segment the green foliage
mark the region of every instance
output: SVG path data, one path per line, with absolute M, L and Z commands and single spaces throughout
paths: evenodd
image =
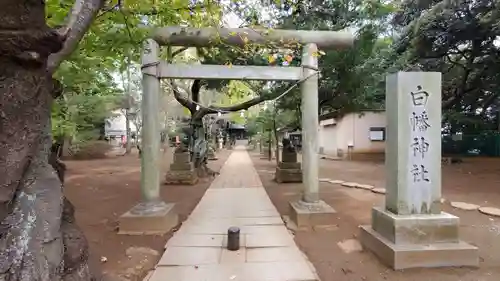
M 71 137 L 75 139 L 89 139 L 99 136 L 100 130 L 104 123 L 105 118 L 110 117 L 112 109 L 116 108 L 120 101 L 121 94 L 110 87 L 101 84 L 102 88 L 92 84 L 86 85 L 84 83 L 76 84 L 72 86 L 80 86 L 72 91 L 68 85 L 64 95 L 54 101 L 52 111 L 52 132 L 54 137 Z M 70 73 L 64 77 L 71 77 Z
M 443 102 L 445 125 L 454 129 L 470 131 L 494 128 L 497 124 L 498 98 L 500 94 L 500 48 L 498 42 L 500 15 L 499 3 L 495 0 L 459 1 L 434 0 L 430 1 L 339 0 L 325 1 L 268 1 L 259 5 L 233 0 L 227 5 L 214 1 L 166 0 L 137 0 L 123 1 L 113 0 L 108 2 L 70 59 L 64 62 L 56 74 L 65 87 L 66 98 L 57 100 L 53 109 L 54 136 L 84 134 L 96 129 L 95 124 L 100 123 L 119 102 L 126 89 L 120 86 L 116 77 L 132 65 L 138 65 L 142 40 L 147 36 L 145 26 L 179 25 L 197 27 L 220 27 L 223 14 L 235 13 L 244 21 L 242 26 L 272 32 L 272 28 L 328 30 L 351 29 L 357 33 L 353 48 L 318 53 L 321 76 L 319 87 L 320 113 L 335 112 L 342 114 L 366 109 L 383 107 L 385 95 L 385 76 L 390 72 L 413 69 L 428 71 L 439 71 L 443 73 Z M 282 65 L 300 66 L 300 45 L 292 42 L 285 48 L 279 48 L 274 44 L 247 44 L 242 48 L 229 46 L 220 41 L 210 48 L 197 48 L 197 60 L 207 64 L 246 65 Z M 256 132 L 266 131 L 286 123 L 296 125 L 301 123 L 300 92 L 298 87 L 276 102 L 275 106 L 254 116 L 241 117 L 239 112 L 229 114 L 233 122 L 246 124 Z M 232 105 L 258 95 L 277 95 L 289 88 L 293 83 L 276 81 L 270 84 L 271 89 L 265 91 L 263 82 L 208 81 L 205 86 L 219 90 L 217 105 Z M 74 0 L 48 0 L 46 6 L 49 25 L 53 26 L 62 24 Z
M 118 88 L 110 74 L 95 67 L 87 60 L 71 60 L 61 65 L 55 77 L 64 85 L 64 95 L 60 97 L 53 103 L 52 114 L 52 132 L 54 137 L 70 137 L 76 139 L 86 139 L 98 136 L 100 128 L 104 123 L 104 119 L 111 114 L 111 110 L 115 108 L 120 104 L 122 93 Z
M 335 111 L 341 114 L 372 108 L 379 108 L 383 106 L 385 93 L 383 87 L 383 82 L 388 66 L 383 62 L 386 58 L 389 45 L 386 39 L 379 36 L 388 30 L 388 17 L 395 9 L 392 3 L 385 1 L 360 1 L 347 2 L 343 1 L 305 1 L 300 4 L 290 6 L 291 13 L 281 13 L 280 27 L 287 29 L 305 29 L 340 30 L 348 27 L 357 29 L 354 47 L 341 50 L 328 52 L 319 55 L 319 65 L 321 72 L 319 91 L 320 112 L 328 112 Z M 278 107 L 282 109 L 294 110 L 296 123 L 300 123 L 301 112 L 300 107 L 300 89 L 295 89 L 278 102 Z M 285 91 L 292 83 L 278 82 L 273 84 L 273 91 Z M 291 65 L 300 65 L 300 50 L 294 50 Z M 272 4 L 276 7 L 283 7 L 282 3 L 278 1 Z
M 398 56 L 406 58 L 409 66 L 425 71 L 437 71 L 442 72 L 442 86 L 444 127 L 454 132 L 461 132 L 465 134 L 476 134 L 481 131 L 494 129 L 498 128 L 498 98 L 500 94 L 500 47 L 498 40 L 500 17 L 500 5 L 498 1 L 488 0 L 470 1 L 466 0 L 452 1 L 440 1 L 434 0 L 425 2 L 404 1 L 393 21 L 400 31 L 394 46 L 394 51 Z
M 252 116 L 248 118 L 247 127 L 247 134 L 251 136 L 256 135 L 260 133 L 265 135 L 265 132 L 271 131 L 275 133 L 281 129 L 288 128 L 295 128 L 297 124 L 295 123 L 296 115 L 294 111 L 290 110 L 283 110 L 275 106 L 271 106 L 261 111 L 257 114 L 259 115 Z
M 155 25 L 162 26 L 187 24 L 191 26 L 206 26 L 219 22 L 219 6 L 209 1 L 193 5 L 192 1 L 184 0 L 167 1 L 143 0 L 120 1 L 112 0 L 107 3 L 79 44 L 78 48 L 67 61 L 63 63 L 54 76 L 60 80 L 64 87 L 64 96 L 56 100 L 52 109 L 52 120 L 53 136 L 58 137 L 69 137 L 75 139 L 86 139 L 98 136 L 100 130 L 104 123 L 104 119 L 110 116 L 113 109 L 121 107 L 127 90 L 125 85 L 133 81 L 126 81 L 121 85 L 119 75 L 130 67 L 139 63 L 142 43 L 147 35 L 145 25 Z M 66 17 L 74 2 L 73 0 L 48 0 L 46 4 L 47 23 L 51 26 L 56 26 L 64 24 Z M 121 77 L 123 81 L 129 78 Z

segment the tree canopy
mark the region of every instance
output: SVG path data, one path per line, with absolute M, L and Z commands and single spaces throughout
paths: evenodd
M 78 47 L 57 71 L 56 75 L 63 84 L 68 97 L 59 99 L 54 109 L 56 135 L 75 128 L 84 128 L 90 114 L 100 119 L 112 108 L 122 105 L 121 97 L 127 90 L 116 76 L 132 65 L 137 68 L 143 39 L 148 35 L 144 27 L 176 25 L 196 27 L 222 27 L 228 13 L 239 19 L 241 27 L 264 28 L 333 30 L 349 29 L 357 35 L 353 48 L 336 51 L 322 51 L 318 54 L 321 74 L 319 93 L 320 113 L 335 112 L 339 115 L 366 109 L 383 108 L 385 96 L 385 76 L 390 72 L 405 70 L 439 71 L 443 73 L 443 107 L 446 126 L 458 131 L 496 128 L 499 90 L 499 2 L 495 0 L 417 1 L 354 0 L 350 1 L 271 1 L 259 3 L 230 1 L 226 3 L 207 1 L 151 1 L 110 1 L 102 7 Z M 191 60 L 206 64 L 246 65 L 300 65 L 300 47 L 278 48 L 272 44 L 231 47 L 221 43 L 209 48 L 198 48 Z M 264 83 L 256 82 L 200 81 L 202 94 L 211 88 L 220 93 L 215 112 L 233 108 L 220 108 L 254 98 L 241 109 L 275 97 L 293 84 L 285 82 L 268 83 L 269 90 L 263 91 Z M 55 26 L 63 23 L 73 1 L 51 1 L 47 1 L 47 17 L 50 24 Z M 282 109 L 295 110 L 296 120 L 300 121 L 300 94 L 297 88 L 279 100 L 276 105 Z M 76 103 L 89 105 L 80 107 L 76 116 L 68 116 L 73 96 L 78 96 Z M 194 94 L 181 90 L 183 98 L 192 99 Z M 186 49 L 179 48 L 169 51 L 177 56 Z M 166 49 L 161 55 L 166 59 L 169 55 Z M 239 119 L 237 112 L 232 119 Z

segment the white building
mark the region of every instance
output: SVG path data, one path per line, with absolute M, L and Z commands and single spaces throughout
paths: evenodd
M 121 138 L 122 136 L 126 136 L 126 118 L 124 112 L 121 110 L 116 110 L 112 112 L 112 117 L 106 119 L 105 122 L 105 135 L 106 137 L 115 138 Z M 132 123 L 134 122 L 129 122 L 131 131 L 132 135 L 133 134 L 137 132 L 136 126 Z
M 336 157 L 350 159 L 383 159 L 385 151 L 386 129 L 386 118 L 385 111 L 381 110 L 368 110 L 356 113 L 350 113 L 340 117 L 334 118 L 328 114 L 320 116 L 319 137 L 320 154 Z

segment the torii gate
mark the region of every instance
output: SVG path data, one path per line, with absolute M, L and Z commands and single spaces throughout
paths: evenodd
M 200 28 L 167 27 L 154 30 L 150 39 L 146 39 L 142 60 L 143 85 L 142 108 L 143 127 L 142 132 L 141 187 L 144 200 L 120 218 L 120 233 L 134 234 L 165 233 L 177 224 L 177 215 L 173 213 L 173 204 L 165 204 L 160 197 L 160 154 L 159 105 L 160 79 L 168 78 L 187 79 L 261 80 L 268 81 L 279 80 L 294 81 L 303 80 L 301 85 L 302 103 L 302 148 L 303 182 L 304 188 L 302 198 L 299 205 L 307 210 L 311 210 L 317 213 L 325 209 L 325 203 L 319 199 L 319 178 L 318 135 L 319 130 L 318 111 L 318 74 L 318 65 L 317 54 L 318 48 L 325 49 L 348 47 L 353 44 L 353 37 L 351 33 L 334 31 L 320 31 L 232 28 Z M 259 44 L 272 43 L 279 47 L 286 47 L 296 43 L 303 46 L 301 67 L 251 66 L 239 66 L 170 64 L 159 59 L 159 46 L 208 47 L 218 40 L 233 46 L 241 46 L 254 43 Z M 326 212 L 333 212 L 332 208 L 328 206 Z M 141 217 L 148 218 L 142 221 Z

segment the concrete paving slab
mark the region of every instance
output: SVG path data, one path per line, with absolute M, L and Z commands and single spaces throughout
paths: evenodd
M 250 226 L 243 226 L 241 229 L 242 233 L 249 234 L 274 235 L 279 236 L 291 236 L 291 234 L 289 230 L 285 227 L 281 225 L 252 225 Z
M 199 217 L 210 218 L 241 218 L 264 217 L 275 217 L 280 216 L 280 215 L 277 210 L 258 210 L 250 211 L 250 210 L 245 212 L 244 210 L 235 211 L 234 213 L 231 213 L 223 211 L 215 211 L 209 210 L 211 211 L 207 211 L 204 213 L 200 212 L 194 213 L 193 211 L 192 215 Z
M 167 248 L 163 255 L 158 263 L 158 266 L 178 266 L 185 265 L 198 266 L 204 264 L 218 264 L 220 260 L 222 249 L 222 247 L 218 248 L 214 247 L 181 247 L 173 246 Z
M 287 247 L 280 247 L 258 248 L 248 248 L 246 252 L 246 262 L 284 262 L 299 261 L 299 262 L 304 260 L 304 256 L 300 250 L 294 245 Z
M 245 263 L 246 259 L 246 248 L 240 248 L 240 249 L 236 251 L 232 251 L 225 249 L 222 250 L 221 258 L 220 262 L 221 264 L 225 264 L 230 263 L 230 264 L 235 263 Z
M 203 265 L 196 267 L 190 266 L 158 267 L 150 279 L 150 281 L 219 281 L 223 280 L 238 281 L 314 281 L 318 280 L 315 273 L 307 262 L 274 262 L 252 263 L 238 263 L 214 265 Z
M 218 175 L 188 219 L 166 244 L 166 250 L 151 277 L 149 281 L 219 281 L 223 280 L 244 281 L 319 281 L 314 269 L 305 256 L 297 247 L 290 232 L 286 227 L 280 215 L 269 198 L 262 184 L 247 152 L 241 148 L 236 148 Z M 227 251 L 227 229 L 232 226 L 240 227 L 240 249 L 236 251 Z
M 191 217 L 182 224 L 185 225 L 197 224 L 206 223 L 211 223 L 215 221 L 224 222 L 227 224 L 236 226 L 241 227 L 241 226 L 262 225 L 283 225 L 284 223 L 281 217 L 259 217 L 227 218 L 213 218 L 199 217 L 193 216 L 195 217 Z
M 178 232 L 171 238 L 170 238 L 166 244 L 165 248 L 170 247 L 218 247 L 218 248 L 222 246 L 225 235 L 198 234 L 185 234 L 183 233 L 179 234 Z
M 251 248 L 274 247 L 286 247 L 290 246 L 295 245 L 295 243 L 291 235 L 281 235 L 271 234 L 273 235 L 265 234 L 247 234 L 246 237 L 246 244 L 245 244 L 247 248 Z
M 289 231 L 287 229 L 284 225 L 238 225 L 237 223 L 230 221 L 224 221 L 210 220 L 210 222 L 205 221 L 198 223 L 192 223 L 184 226 L 176 233 L 181 234 L 207 234 L 209 235 L 218 234 L 222 235 L 227 234 L 228 227 L 239 227 L 241 232 L 239 233 L 248 234 L 257 234 L 274 235 L 274 234 L 283 236 L 290 235 Z

